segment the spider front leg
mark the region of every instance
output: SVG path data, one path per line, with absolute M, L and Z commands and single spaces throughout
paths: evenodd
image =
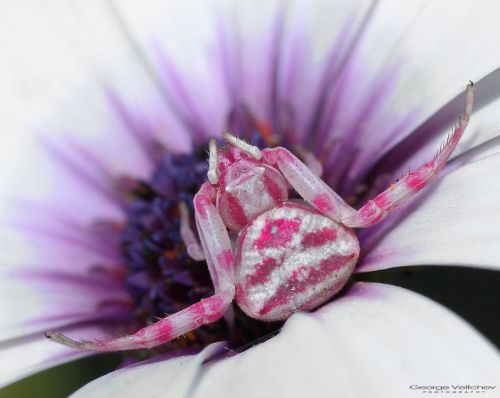
M 409 173 L 404 177 L 393 183 L 384 191 L 361 207 L 357 212 L 342 220 L 342 223 L 350 227 L 365 227 L 373 225 L 382 220 L 385 216 L 405 202 L 413 197 L 433 180 L 437 176 L 448 160 L 456 146 L 460 140 L 468 124 L 472 110 L 473 102 L 473 93 L 474 87 L 472 82 L 467 85 L 465 94 L 466 100 L 466 104 L 464 113 L 451 134 L 432 160 L 425 163 L 414 171 Z
M 134 334 L 113 339 L 101 341 L 76 341 L 60 333 L 46 333 L 46 337 L 51 340 L 67 346 L 71 348 L 98 351 L 120 351 L 154 347 L 172 340 L 203 325 L 215 322 L 223 316 L 234 295 L 234 291 L 222 291 L 212 296 L 202 300 L 181 311 L 166 317 L 151 325 L 141 329 Z
M 195 212 L 195 216 L 201 242 L 213 284 L 216 292 L 223 290 L 234 290 L 234 284 L 235 274 L 233 253 L 227 229 L 214 204 L 215 203 L 216 189 L 208 183 L 204 183 L 194 199 Z
M 358 210 L 351 207 L 347 203 L 295 156 L 287 150 L 281 147 L 263 150 L 263 161 L 273 166 L 277 166 L 296 191 L 308 202 L 328 217 L 349 227 L 365 227 L 373 225 L 381 221 L 390 212 L 405 202 L 426 186 L 439 172 L 444 166 L 460 139 L 468 123 L 472 109 L 473 99 L 473 86 L 471 82 L 466 89 L 466 106 L 464 114 L 460 119 L 452 134 L 434 158 L 395 183 L 391 184 L 388 189 L 369 201 Z
M 103 341 L 75 341 L 60 333 L 46 333 L 47 338 L 72 348 L 100 351 L 116 351 L 149 348 L 162 344 L 206 324 L 213 323 L 223 316 L 234 297 L 234 262 L 229 237 L 221 218 L 213 204 L 214 190 L 209 184 L 204 184 L 194 199 L 196 218 L 200 236 L 215 290 L 215 294 L 181 311 L 166 317 L 151 325 L 146 327 L 131 335 Z

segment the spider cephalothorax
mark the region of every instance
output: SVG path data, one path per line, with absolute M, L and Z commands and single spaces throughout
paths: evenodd
M 473 86 L 469 84 L 466 93 L 467 101 L 464 115 L 448 140 L 433 159 L 394 183 L 386 190 L 357 210 L 350 206 L 326 184 L 305 164 L 285 148 L 279 147 L 261 150 L 229 134 L 223 135 L 229 146 L 226 151 L 218 151 L 215 140 L 210 141 L 208 181 L 203 184 L 194 199 L 195 216 L 201 247 L 189 225 L 189 217 L 186 206 L 181 206 L 181 234 L 190 255 L 197 260 L 206 259 L 215 291 L 214 295 L 140 330 L 134 334 L 107 341 L 77 342 L 61 334 L 46 334 L 49 338 L 74 348 L 108 351 L 135 349 L 159 345 L 208 323 L 214 322 L 223 316 L 233 300 L 251 317 L 267 321 L 284 320 L 297 311 L 308 311 L 324 303 L 340 290 L 350 277 L 359 256 L 360 247 L 352 228 L 361 228 L 376 224 L 389 213 L 423 188 L 436 176 L 448 159 L 461 137 L 471 114 Z M 287 200 L 290 186 L 302 197 L 303 201 Z

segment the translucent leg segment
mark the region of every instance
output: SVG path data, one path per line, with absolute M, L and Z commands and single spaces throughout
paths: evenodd
M 187 206 L 184 202 L 180 202 L 179 204 L 180 222 L 181 220 L 180 229 L 180 233 L 183 241 L 186 247 L 187 252 L 190 257 L 196 261 L 200 261 L 205 260 L 205 256 L 203 250 L 201 246 L 198 242 L 195 235 L 190 226 L 190 218 L 189 211 Z

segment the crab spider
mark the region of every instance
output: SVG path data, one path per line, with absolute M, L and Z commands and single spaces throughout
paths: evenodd
M 355 267 L 360 251 L 359 243 L 352 229 L 370 226 L 379 222 L 389 213 L 412 197 L 432 180 L 443 167 L 463 134 L 470 117 L 473 99 L 473 83 L 466 88 L 466 109 L 454 131 L 434 158 L 396 182 L 358 210 L 351 207 L 299 159 L 285 148 L 279 147 L 261 150 L 228 133 L 223 135 L 229 146 L 227 151 L 219 151 L 214 140 L 209 143 L 208 180 L 194 197 L 195 217 L 201 247 L 189 226 L 189 216 L 186 205 L 180 205 L 181 221 L 181 233 L 190 255 L 197 260 L 206 259 L 215 291 L 214 295 L 140 330 L 134 334 L 105 341 L 75 341 L 59 333 L 47 333 L 47 338 L 73 348 L 103 351 L 115 351 L 154 347 L 221 318 L 233 300 L 251 317 L 265 321 L 285 320 L 295 312 L 311 310 L 328 300 L 344 286 Z M 289 185 L 305 200 L 300 203 L 288 201 Z

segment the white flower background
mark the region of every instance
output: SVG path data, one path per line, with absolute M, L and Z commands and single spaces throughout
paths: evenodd
M 121 135 L 102 133 L 123 129 L 102 95 L 102 82 L 117 88 L 127 102 L 157 119 L 161 130 L 162 99 L 141 58 L 143 54 L 155 63 L 153 38 L 163 45 L 185 74 L 208 85 L 199 88 L 199 96 L 210 101 L 212 71 L 206 69 L 207 37 L 212 35 L 216 12 L 235 16 L 243 33 L 250 37 L 268 26 L 278 3 L 265 1 L 223 1 L 127 0 L 108 2 L 93 0 L 0 1 L 0 195 L 3 201 L 0 211 L 6 213 L 12 197 L 51 200 L 55 190 L 63 203 L 71 186 L 59 187 L 53 168 L 38 145 L 41 134 L 56 139 L 59 133 L 77 134 L 79 141 L 108 158 L 116 171 L 133 172 L 144 168 L 136 148 Z M 119 396 L 272 397 L 392 397 L 419 396 L 420 392 L 408 391 L 409 384 L 497 384 L 496 395 L 500 390 L 500 359 L 494 346 L 458 316 L 422 296 L 394 286 L 361 283 L 348 295 L 311 314 L 298 314 L 292 317 L 278 336 L 235 357 L 202 367 L 198 366 L 218 346 L 210 346 L 199 355 L 135 366 L 104 376 L 76 393 L 77 397 Z M 411 265 L 461 265 L 500 271 L 500 154 L 500 104 L 500 3 L 493 1 L 409 1 L 387 0 L 379 2 L 359 44 L 367 62 L 366 74 L 375 74 L 391 61 L 403 63 L 394 90 L 385 107 L 400 113 L 413 109 L 419 110 L 410 129 L 417 128 L 457 97 L 447 108 L 459 115 L 463 106 L 460 95 L 469 79 L 477 83 L 476 106 L 466 133 L 455 154 L 470 164 L 446 176 L 419 210 L 405 219 L 371 255 L 375 257 L 394 248 L 406 248 L 383 267 Z M 319 1 L 311 2 L 282 2 L 296 17 L 300 15 L 315 47 L 314 57 L 319 58 L 351 15 L 359 24 L 371 1 Z M 0 280 L 0 329 L 30 318 L 39 308 L 36 295 L 28 287 L 10 286 L 8 281 Z M 0 385 L 18 378 L 26 364 L 36 370 L 43 368 L 36 356 L 44 357 L 44 346 L 0 350 Z M 1 236 L 0 270 L 15 266 L 34 255 L 21 236 L 2 231 Z M 74 209 L 84 220 L 94 215 L 91 196 L 87 208 Z M 188 140 L 178 143 L 179 137 L 164 135 L 165 143 L 189 149 Z M 123 19 L 133 44 L 116 18 L 117 12 Z M 442 126 L 444 136 L 451 126 Z M 481 144 L 480 150 L 468 151 Z

